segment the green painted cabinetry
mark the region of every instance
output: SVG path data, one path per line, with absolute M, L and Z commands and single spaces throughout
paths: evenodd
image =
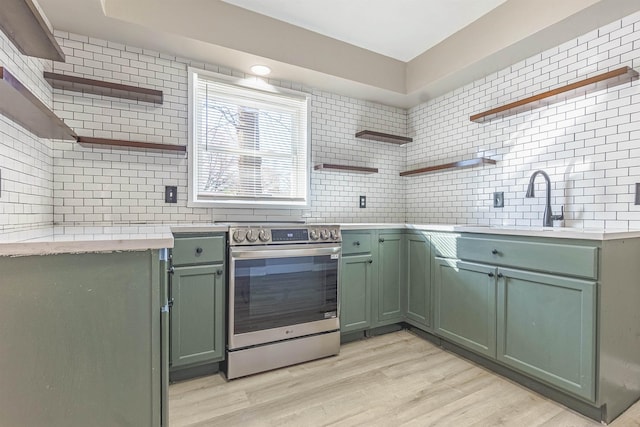
M 353 230 L 343 231 L 343 245 L 341 269 L 341 305 L 340 316 L 342 333 L 360 331 L 399 323 L 404 320 L 406 292 L 406 260 L 405 233 L 392 230 Z
M 436 237 L 440 247 L 438 252 L 450 258 L 437 257 L 435 277 L 435 333 L 448 340 L 473 351 L 496 360 L 509 367 L 559 389 L 592 402 L 596 399 L 595 379 L 596 375 L 596 332 L 597 282 L 568 276 L 598 277 L 598 247 L 587 243 L 570 244 L 522 238 L 515 239 L 451 235 Z M 474 263 L 463 260 L 481 260 L 488 263 Z
M 341 329 L 342 333 L 366 330 L 400 323 L 407 320 L 415 326 L 425 330 L 429 329 L 431 322 L 431 254 L 428 234 L 420 232 L 407 233 L 396 230 L 345 230 L 343 234 L 343 252 L 341 268 Z
M 445 347 L 462 347 L 476 354 L 473 358 L 486 360 L 519 381 L 589 416 L 608 423 L 640 398 L 640 380 L 637 374 L 640 358 L 640 289 L 637 282 L 640 275 L 640 238 L 634 237 L 596 241 L 559 238 L 437 231 L 348 230 L 343 232 L 343 280 L 341 320 L 343 331 L 365 330 L 379 326 L 386 321 L 405 322 L 439 337 Z M 404 239 L 403 249 L 398 249 L 397 238 L 389 240 L 387 236 Z M 398 294 L 402 314 L 396 318 Z
M 368 253 L 372 253 L 372 239 L 376 232 L 359 230 L 357 231 L 344 231 L 342 234 L 343 239 L 342 244 L 342 254 L 345 255 Z
M 505 364 L 591 401 L 595 400 L 596 300 L 596 282 L 512 269 L 500 268 L 498 272 L 497 335 L 497 359 Z
M 342 333 L 359 331 L 368 329 L 371 325 L 372 277 L 372 264 L 373 262 L 371 254 L 361 254 L 357 255 L 343 256 L 341 265 L 340 300 L 340 324 Z
M 53 427 L 86 426 L 104 427 L 117 426 L 154 426 L 169 425 L 162 417 L 163 389 L 161 350 L 161 306 L 165 304 L 159 273 L 166 268 L 157 249 L 125 252 L 65 254 L 38 256 L 0 257 L 0 299 L 4 302 L 0 317 L 0 426 L 42 426 Z
M 170 365 L 173 374 L 177 370 L 223 361 L 225 354 L 225 297 L 226 278 L 225 255 L 226 235 L 221 233 L 204 235 L 181 235 L 175 237 L 175 246 L 172 252 L 173 265 L 170 276 L 170 296 L 173 302 L 170 313 Z
M 376 327 L 401 322 L 403 319 L 403 311 L 402 307 L 405 291 L 404 283 L 406 274 L 406 261 L 404 243 L 405 234 L 397 233 L 379 232 L 377 238 L 377 286 L 375 312 Z
M 225 282 L 224 265 L 220 263 L 214 265 L 192 266 L 174 268 L 174 273 L 172 279 L 172 291 L 173 305 L 171 311 L 171 367 L 177 367 L 223 360 L 224 356 L 224 290 Z
M 496 267 L 450 259 L 437 258 L 435 264 L 436 268 L 435 281 L 435 330 L 437 334 L 465 347 L 487 356 L 496 357 Z
M 432 310 L 431 297 L 432 290 L 431 281 L 431 255 L 429 236 L 425 233 L 410 233 L 406 235 L 406 291 L 405 295 L 406 305 L 406 321 L 417 327 L 423 329 L 431 327 L 431 314 Z

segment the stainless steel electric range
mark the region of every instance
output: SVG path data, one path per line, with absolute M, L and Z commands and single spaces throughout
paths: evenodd
M 226 377 L 230 379 L 337 354 L 340 346 L 339 319 L 339 270 L 341 251 L 341 235 L 339 226 L 295 225 L 262 226 L 258 225 L 230 227 L 229 252 L 229 314 Z

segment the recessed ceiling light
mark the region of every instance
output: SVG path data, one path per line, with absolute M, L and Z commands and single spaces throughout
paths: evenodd
M 251 67 L 251 72 L 257 75 L 261 76 L 265 76 L 269 74 L 270 74 L 271 70 L 268 66 L 262 65 L 255 65 Z

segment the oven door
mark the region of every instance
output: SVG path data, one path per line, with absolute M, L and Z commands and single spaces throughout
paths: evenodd
M 334 244 L 318 244 L 314 245 L 299 245 L 248 247 L 230 247 L 229 302 L 229 323 L 228 346 L 230 350 L 340 329 L 339 328 L 338 312 L 338 272 L 341 248 Z

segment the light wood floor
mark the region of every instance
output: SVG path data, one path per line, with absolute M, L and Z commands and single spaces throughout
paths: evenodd
M 407 331 L 403 331 L 343 345 L 338 356 L 226 382 L 219 374 L 171 385 L 169 389 L 170 426 L 282 426 L 309 427 L 333 425 L 340 426 L 534 426 L 599 426 L 599 424 L 451 353 L 446 352 Z M 636 404 L 610 425 L 615 427 L 640 426 L 640 402 Z

